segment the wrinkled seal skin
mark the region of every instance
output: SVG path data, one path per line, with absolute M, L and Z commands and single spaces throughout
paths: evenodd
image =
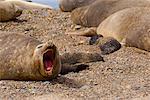
M 76 9 L 72 11 L 71 16 L 72 21 L 76 24 L 78 24 L 84 26 L 90 27 L 92 26 L 96 26 L 96 27 L 105 19 L 112 14 L 118 11 L 126 8 L 135 7 L 149 7 L 150 5 L 150 0 L 98 0 L 96 1 L 90 5 L 82 7 L 76 8 Z
M 60 73 L 61 67 L 59 54 L 55 45 L 51 42 L 42 43 L 39 41 L 33 38 L 29 37 L 14 33 L 7 33 L 1 32 L 3 33 L 0 33 L 0 73 L 0 77 L 1 81 L 2 79 L 23 80 L 50 80 L 54 78 Z M 46 71 L 44 68 L 44 57 L 43 55 L 49 51 L 52 51 L 53 53 L 53 66 L 51 70 L 50 71 Z
M 2 22 L 12 20 L 21 15 L 22 13 L 22 9 L 20 9 L 20 8 L 15 6 L 15 5 L 10 2 L 2 1 L 0 1 L 0 22 Z
M 59 7 L 62 11 L 67 12 L 69 12 L 76 8 L 88 5 L 94 2 L 95 1 L 97 0 L 58 0 L 59 2 Z
M 148 7 L 135 7 L 133 8 L 128 8 L 115 13 L 110 16 L 101 23 L 97 29 L 97 33 L 103 35 L 105 37 L 112 37 L 118 40 L 118 41 L 123 43 L 127 46 L 135 47 L 148 51 L 150 51 L 150 8 Z

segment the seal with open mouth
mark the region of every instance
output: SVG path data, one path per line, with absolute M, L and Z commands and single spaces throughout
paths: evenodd
M 55 45 L 51 42 L 42 43 L 39 41 L 33 38 L 25 36 L 19 34 L 11 33 L 6 33 L 2 32 L 4 33 L 0 33 L 0 46 L 1 44 L 0 51 L 0 79 L 7 79 L 20 80 L 49 80 L 56 77 L 60 72 L 61 68 L 61 66 L 59 54 L 57 49 Z
M 22 14 L 22 9 L 21 9 L 10 2 L 4 1 L 0 1 L 0 20 L 1 22 L 8 21 L 14 19 Z

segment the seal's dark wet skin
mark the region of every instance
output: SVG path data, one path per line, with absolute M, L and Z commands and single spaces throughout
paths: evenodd
M 101 50 L 103 55 L 112 53 L 120 49 L 121 47 L 121 45 L 117 40 L 113 39 L 108 41 L 102 45 L 99 45 L 99 46 Z
M 92 36 L 90 39 L 89 44 L 91 45 L 95 44 L 98 39 L 102 37 L 101 35 L 94 35 L 96 36 Z
M 51 71 L 53 68 L 53 59 L 54 61 L 53 51 L 50 50 L 48 51 L 45 53 L 44 53 L 43 57 L 44 67 L 46 71 Z
M 101 55 L 102 53 L 103 55 L 112 53 L 120 49 L 121 47 L 121 45 L 116 39 L 108 37 L 103 37 L 100 35 L 96 35 L 92 37 L 91 36 L 89 43 L 90 45 L 94 45 L 94 44 L 99 46 L 101 51 Z

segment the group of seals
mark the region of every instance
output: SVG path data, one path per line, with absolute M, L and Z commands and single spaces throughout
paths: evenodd
M 74 23 L 77 24 L 88 27 L 95 26 L 97 27 L 102 21 L 112 14 L 118 11 L 126 8 L 135 7 L 149 7 L 150 5 L 150 1 L 148 0 L 96 0 L 95 2 L 87 6 L 85 6 L 77 8 L 71 12 L 71 18 Z
M 117 44 L 117 48 L 120 48 L 120 45 L 114 39 L 127 46 L 135 47 L 148 51 L 150 51 L 150 28 L 149 30 L 150 25 L 149 20 L 150 20 L 149 16 L 150 18 L 150 1 L 148 0 L 96 0 L 96 1 L 89 5 L 81 7 L 79 7 L 75 9 L 71 12 L 71 18 L 74 23 L 77 24 L 88 27 L 98 27 L 97 30 L 96 29 L 94 33 L 93 30 L 93 29 L 88 30 L 88 32 L 82 31 L 84 32 L 75 33 L 77 32 L 71 33 L 74 34 L 88 36 L 92 35 L 96 33 L 99 35 L 102 35 L 103 37 L 104 38 L 108 37 L 110 40 L 103 45 L 101 45 L 102 49 L 107 49 L 104 47 L 107 47 L 112 46 L 112 41 L 113 39 L 113 43 Z M 116 45 L 113 45 L 113 48 L 115 46 L 116 48 Z M 103 39 L 106 40 L 108 40 L 107 39 Z
M 150 8 L 146 7 L 136 7 L 132 8 L 128 8 L 117 12 L 113 14 L 107 18 L 101 23 L 97 29 L 97 34 L 100 34 L 104 36 L 105 37 L 112 37 L 119 41 L 120 42 L 124 43 L 126 46 L 130 46 L 135 47 L 148 51 L 150 51 Z
M 29 2 L 22 0 L 0 0 L 0 22 L 2 22 L 12 20 L 21 15 L 23 10 L 26 9 L 38 9 L 45 8 L 49 8 L 51 9 L 52 7 L 46 5 L 30 2 Z
M 33 38 L 16 33 L 0 32 L 0 46 L 1 44 L 0 51 L 0 80 L 29 80 L 50 80 L 58 76 L 58 74 L 65 74 L 69 72 L 77 72 L 82 70 L 88 67 L 88 65 L 83 64 L 83 63 L 99 61 L 103 61 L 103 59 L 100 54 L 80 53 L 68 54 L 64 54 L 60 56 L 56 46 L 51 42 L 49 41 L 45 43 L 43 43 Z M 8 21 L 14 19 L 22 14 L 22 10 L 26 9 L 43 8 L 49 8 L 51 7 L 45 5 L 29 2 L 22 0 L 0 0 L 0 21 Z

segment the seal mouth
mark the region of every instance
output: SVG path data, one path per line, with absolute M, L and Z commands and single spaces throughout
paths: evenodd
M 51 74 L 54 64 L 54 52 L 51 50 L 47 50 L 43 55 L 43 59 L 44 69 L 45 71 L 48 75 Z

